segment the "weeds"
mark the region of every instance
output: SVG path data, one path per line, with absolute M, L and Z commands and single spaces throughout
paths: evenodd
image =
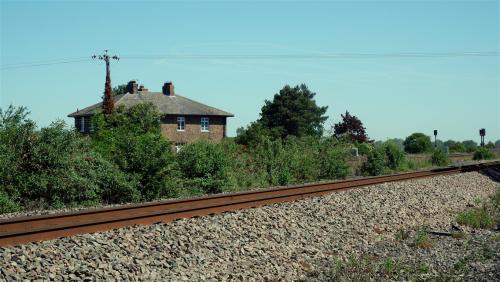
M 488 200 L 482 201 L 482 205 L 481 207 L 473 208 L 463 212 L 459 213 L 456 218 L 456 221 L 460 224 L 472 227 L 478 229 L 486 229 L 495 228 L 500 222 L 500 189 L 497 189 L 494 195 L 489 198 Z M 476 205 L 481 204 L 481 200 L 477 198 L 475 200 Z
M 428 249 L 432 247 L 433 245 L 432 241 L 429 237 L 426 230 L 424 229 L 419 229 L 416 233 L 415 235 L 414 244 L 416 247 L 424 249 Z
M 495 223 L 493 219 L 484 208 L 475 208 L 458 214 L 457 218 L 457 222 L 460 224 L 469 226 L 473 228 L 479 228 L 486 229 L 494 227 Z
M 390 278 L 391 277 L 393 276 L 393 272 L 395 271 L 395 263 L 392 259 L 388 258 L 390 259 L 386 259 L 383 265 L 383 269 L 385 276 Z
M 453 232 L 451 235 L 452 238 L 457 239 L 461 239 L 465 238 L 465 233 L 463 232 Z

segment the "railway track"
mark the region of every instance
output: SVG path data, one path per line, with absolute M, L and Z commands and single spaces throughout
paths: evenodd
M 151 224 L 172 221 L 177 219 L 201 216 L 289 201 L 297 200 L 358 187 L 390 182 L 480 170 L 489 167 L 500 166 L 500 161 L 493 161 L 461 166 L 441 168 L 432 170 L 338 181 L 286 187 L 264 190 L 214 195 L 196 198 L 162 201 L 150 203 L 124 205 L 115 207 L 83 210 L 83 211 L 36 216 L 23 217 L 0 220 L 0 246 L 6 246 L 70 236 L 78 234 L 89 233 L 108 230 L 138 224 Z

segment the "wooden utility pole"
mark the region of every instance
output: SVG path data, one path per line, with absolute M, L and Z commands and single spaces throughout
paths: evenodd
M 104 94 L 102 107 L 105 114 L 111 114 L 113 110 L 114 106 L 114 104 L 112 94 L 112 90 L 110 74 L 110 59 L 120 60 L 119 59 L 119 57 L 115 55 L 111 57 L 108 53 L 108 50 L 104 50 L 104 54 L 100 55 L 93 55 L 92 57 L 93 59 L 97 59 L 105 61 L 106 65 L 106 78 Z

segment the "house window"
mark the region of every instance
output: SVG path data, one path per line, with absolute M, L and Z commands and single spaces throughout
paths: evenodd
M 177 153 L 182 149 L 182 148 L 185 144 L 186 143 L 175 143 L 176 154 Z
M 209 118 L 207 117 L 202 117 L 201 120 L 201 131 L 204 132 L 208 132 L 209 130 Z
M 82 117 L 80 119 L 80 132 L 85 132 L 85 119 L 86 118 Z
M 184 131 L 185 129 L 185 117 L 177 117 L 177 131 Z

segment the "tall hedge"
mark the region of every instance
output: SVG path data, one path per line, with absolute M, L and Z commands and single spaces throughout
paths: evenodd
M 135 181 L 119 170 L 116 166 L 109 162 L 93 151 L 88 138 L 83 138 L 73 130 L 69 129 L 61 120 L 37 131 L 35 123 L 27 118 L 28 112 L 23 108 L 16 108 L 11 106 L 4 111 L 0 110 L 0 157 L 0 193 L 4 203 L 14 203 L 20 208 L 34 208 L 57 207 L 69 205 L 93 204 L 101 202 L 118 202 L 138 200 Z

